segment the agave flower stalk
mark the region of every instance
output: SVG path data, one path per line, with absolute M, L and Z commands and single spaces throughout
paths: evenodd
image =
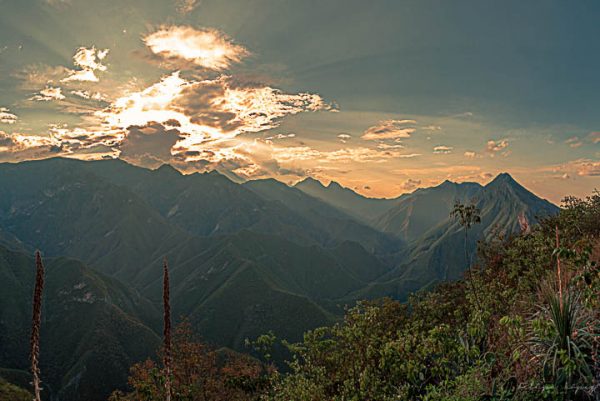
M 32 375 L 32 384 L 35 396 L 34 401 L 41 401 L 41 385 L 39 363 L 39 351 L 41 316 L 41 310 L 42 296 L 44 284 L 44 268 L 40 252 L 36 250 L 36 270 L 35 283 L 33 297 L 33 303 L 32 324 L 30 344 L 31 369 Z
M 563 305 L 563 290 L 562 279 L 561 264 L 560 255 L 561 254 L 557 253 L 557 279 L 559 295 L 560 303 L 560 307 L 562 311 Z M 556 247 L 557 251 L 560 247 L 560 245 L 559 232 L 558 225 L 557 224 L 555 228 L 556 238 Z
M 171 401 L 171 325 L 170 302 L 169 279 L 169 275 L 167 259 L 165 258 L 163 262 L 163 296 L 164 318 L 163 337 L 164 335 L 164 350 L 163 363 L 165 371 L 165 383 L 166 401 Z

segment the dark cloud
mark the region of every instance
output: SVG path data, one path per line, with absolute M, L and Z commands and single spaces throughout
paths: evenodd
M 124 140 L 118 146 L 121 158 L 150 167 L 170 162 L 172 158 L 171 150 L 178 141 L 183 138 L 183 134 L 176 128 L 165 127 L 163 124 L 152 122 L 143 126 L 132 126 L 127 129 L 127 133 Z

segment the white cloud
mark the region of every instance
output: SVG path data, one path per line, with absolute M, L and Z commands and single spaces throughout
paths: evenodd
M 500 140 L 488 140 L 486 146 L 486 150 L 488 154 L 493 158 L 497 153 L 501 153 L 501 155 L 505 157 L 509 155 L 510 151 L 507 149 L 509 145 L 508 140 L 504 139 Z
M 176 0 L 175 5 L 177 12 L 184 15 L 189 13 L 193 11 L 201 2 L 200 0 Z
M 198 150 L 216 142 L 230 140 L 243 133 L 259 132 L 278 127 L 281 120 L 286 116 L 308 111 L 331 110 L 331 106 L 318 95 L 305 93 L 295 94 L 287 94 L 271 87 L 258 85 L 240 85 L 228 77 L 223 76 L 213 80 L 191 81 L 182 78 L 178 72 L 165 77 L 159 82 L 139 92 L 132 93 L 118 99 L 107 109 L 96 114 L 110 127 L 124 129 L 133 125 L 143 126 L 152 122 L 164 123 L 168 121 L 175 121 L 186 137 L 177 144 L 178 148 L 188 150 Z
M 61 82 L 78 81 L 98 82 L 99 80 L 96 75 L 96 71 L 106 71 L 107 67 L 101 61 L 107 56 L 109 49 L 100 50 L 94 47 L 88 48 L 84 47 L 80 47 L 73 56 L 74 64 L 82 69 L 78 70 L 70 70 L 69 76 L 61 80 Z
M 343 133 L 341 133 L 337 135 L 337 137 L 342 143 L 346 143 L 347 141 L 351 140 L 352 136 L 349 134 Z
M 167 61 L 184 62 L 195 66 L 218 71 L 228 69 L 232 64 L 237 63 L 250 54 L 244 47 L 236 44 L 225 34 L 215 29 L 206 28 L 198 29 L 188 26 L 163 26 L 161 29 L 142 38 L 146 45 L 154 54 Z
M 61 87 L 47 87 L 39 91 L 39 93 L 31 97 L 29 100 L 40 101 L 63 100 L 65 97 L 62 93 Z
M 4 107 L 0 107 L 0 123 L 7 124 L 13 124 L 17 122 L 18 118 L 15 114 L 11 113 L 9 109 Z
M 106 100 L 106 98 L 102 93 L 98 92 L 93 92 L 82 90 L 72 90 L 70 93 L 74 95 L 83 99 L 89 100 L 104 101 Z
M 575 149 L 583 145 L 583 142 L 577 136 L 573 136 L 565 141 L 565 145 L 566 144 L 570 145 L 568 146 Z
M 434 147 L 433 152 L 435 154 L 447 154 L 452 153 L 453 147 L 449 146 L 441 145 Z
M 388 120 L 380 121 L 377 125 L 370 127 L 366 130 L 364 132 L 361 138 L 365 140 L 378 140 L 391 139 L 408 138 L 417 130 L 413 127 L 407 127 L 406 125 L 416 124 L 416 120 L 408 120 Z

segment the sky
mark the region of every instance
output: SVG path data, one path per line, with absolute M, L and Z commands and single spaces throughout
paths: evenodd
M 508 172 L 536 194 L 558 203 L 565 195 L 586 196 L 600 186 L 600 2 L 595 1 L 379 0 L 103 0 L 0 0 L 0 163 L 60 156 L 84 159 L 118 158 L 153 169 L 167 162 L 186 173 L 216 170 L 240 179 L 274 178 L 290 184 L 310 176 L 327 183 L 332 179 L 369 197 L 393 197 L 447 180 L 487 182 L 500 172 Z

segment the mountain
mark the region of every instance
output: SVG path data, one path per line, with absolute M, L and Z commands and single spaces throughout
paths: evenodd
M 348 215 L 317 200 L 274 180 L 251 181 L 241 186 L 215 171 L 209 173 L 184 175 L 167 164 L 155 170 L 148 170 L 131 165 L 119 160 L 103 160 L 94 162 L 79 163 L 78 167 L 119 186 L 126 188 L 143 199 L 166 219 L 180 228 L 194 235 L 211 236 L 232 234 L 245 229 L 268 234 L 280 235 L 300 244 L 318 244 L 326 247 L 335 246 L 345 241 L 356 241 L 371 251 L 381 254 L 396 251 L 400 245 L 397 240 L 357 221 Z M 318 218 L 315 211 L 321 211 Z
M 375 220 L 374 225 L 380 230 L 394 235 L 409 243 L 420 238 L 433 228 L 443 224 L 448 220 L 450 212 L 456 201 L 468 202 L 478 194 L 482 186 L 476 183 L 463 183 L 459 184 L 447 181 L 435 187 L 419 189 L 398 199 L 395 205 Z
M 360 220 L 343 210 L 331 205 L 300 190 L 273 179 L 252 180 L 243 184 L 261 197 L 270 201 L 276 201 L 295 211 L 305 219 L 328 235 L 333 240 L 324 245 L 334 245 L 344 241 L 352 241 L 360 243 L 366 248 L 378 254 L 382 254 L 397 251 L 403 246 L 402 242 L 373 228 L 366 224 L 361 223 Z
M 46 270 L 41 332 L 41 369 L 45 392 L 56 399 L 69 400 L 83 399 L 91 401 L 104 401 L 112 389 L 123 387 L 131 364 L 154 354 L 161 341 L 154 331 L 159 328 L 161 315 L 154 306 L 135 291 L 117 281 L 92 270 L 76 260 L 62 258 L 49 258 L 45 260 Z M 12 251 L 0 246 L 0 366 L 26 371 L 28 367 L 29 339 L 35 260 L 27 254 Z
M 188 242 L 192 240 L 186 232 L 172 225 L 142 199 L 127 189 L 117 186 L 89 172 L 84 168 L 78 168 L 80 162 L 61 159 L 51 159 L 15 164 L 0 164 L 0 186 L 3 190 L 0 196 L 0 226 L 2 230 L 30 247 L 44 250 L 50 256 L 67 256 L 79 259 L 102 272 L 130 283 L 140 279 L 145 267 L 172 251 L 185 247 Z
M 415 191 L 414 193 L 401 199 L 400 203 L 379 219 L 378 224 L 382 229 L 409 240 L 406 251 L 400 255 L 397 267 L 352 296 L 356 298 L 388 296 L 403 299 L 411 292 L 421 288 L 425 288 L 439 281 L 458 279 L 462 275 L 467 265 L 474 264 L 478 240 L 490 238 L 495 235 L 508 235 L 522 231 L 520 221 L 531 225 L 536 224 L 539 219 L 558 213 L 559 208 L 546 200 L 539 198 L 519 184 L 508 173 L 502 173 L 485 186 L 469 183 L 458 184 L 447 181 L 437 187 Z M 449 216 L 456 199 L 464 203 L 473 203 L 480 209 L 481 223 L 473 226 L 469 231 L 466 246 L 463 226 Z M 428 218 L 428 212 L 432 214 L 433 218 Z
M 484 216 L 493 211 L 496 217 L 487 224 L 484 222 L 481 226 L 485 226 L 484 232 L 488 235 L 490 227 L 494 227 L 506 233 L 518 232 L 519 228 L 519 216 L 524 216 L 532 225 L 536 222 L 537 218 L 553 214 L 558 212 L 558 208 L 549 202 L 539 198 L 519 184 L 508 173 L 502 173 L 484 187 L 476 183 L 454 183 L 447 180 L 436 187 L 419 189 L 398 199 L 397 204 L 376 220 L 375 226 L 380 230 L 394 235 L 408 242 L 421 239 L 428 236 L 433 231 L 445 228 L 451 221 L 450 214 L 456 202 L 476 204 Z
M 368 248 L 396 242 L 392 237 L 365 226 L 329 206 L 294 189 L 288 189 L 313 206 L 299 207 L 296 213 L 280 199 L 265 197 L 218 174 L 183 175 L 167 166 L 154 171 L 134 167 L 119 161 L 89 163 L 73 160 L 51 159 L 17 164 L 0 164 L 0 186 L 9 189 L 0 195 L 0 227 L 9 242 L 43 250 L 50 256 L 63 255 L 81 260 L 95 270 L 117 279 L 138 291 L 157 305 L 161 298 L 162 258 L 166 256 L 170 262 L 174 316 L 188 316 L 206 340 L 243 351 L 243 340 L 272 330 L 280 337 L 295 340 L 307 329 L 330 323 L 342 313 L 342 305 L 338 301 L 388 272 L 391 266 L 383 263 Z M 251 213 L 252 207 L 257 207 L 260 224 L 241 225 L 234 231 L 231 214 Z M 195 233 L 194 222 L 203 223 L 196 213 L 203 213 L 211 225 L 231 228 L 206 236 Z M 313 217 L 309 211 L 314 207 L 320 211 L 322 218 Z M 169 213 L 177 205 L 178 212 Z
M 63 394 L 65 399 L 97 389 L 83 369 L 93 361 L 101 366 L 117 361 L 105 383 L 119 383 L 125 364 L 154 350 L 162 290 L 162 259 L 166 256 L 170 263 L 173 317 L 187 317 L 206 341 L 243 352 L 244 341 L 271 330 L 279 337 L 296 342 L 305 330 L 335 322 L 342 316 L 343 308 L 359 299 L 389 296 L 403 300 L 412 292 L 441 281 L 459 278 L 468 264 L 464 252 L 464 231 L 449 215 L 455 201 L 474 201 L 481 210 L 482 223 L 471 228 L 467 250 L 469 259 L 474 253 L 477 240 L 499 231 L 510 233 L 520 230 L 519 219 L 535 224 L 536 217 L 557 212 L 557 208 L 526 190 L 505 173 L 484 187 L 473 183 L 456 184 L 448 181 L 434 188 L 421 189 L 393 200 L 368 199 L 334 183 L 320 189 L 322 197 L 308 192 L 309 180 L 292 187 L 274 180 L 260 180 L 237 184 L 217 172 L 185 175 L 166 165 L 151 171 L 116 160 L 88 162 L 60 158 L 11 164 L 0 164 L 0 244 L 7 256 L 0 285 L 0 325 L 4 323 L 0 346 L 0 366 L 16 369 L 26 368 L 26 336 L 31 288 L 31 253 L 40 248 L 49 258 L 49 280 L 56 282 L 47 294 L 48 330 L 60 334 L 47 336 L 48 347 L 58 349 L 55 357 L 45 362 L 54 394 Z M 84 288 L 94 288 L 93 307 L 87 304 Z M 123 327 L 139 339 L 137 344 L 127 344 Z M 105 362 L 99 350 L 105 348 L 113 355 Z M 67 351 L 77 350 L 69 360 Z M 78 325 L 72 334 L 64 331 Z M 60 294 L 75 294 L 63 299 Z
M 382 215 L 397 203 L 397 199 L 388 199 L 368 198 L 361 195 L 348 188 L 342 186 L 336 182 L 332 181 L 326 187 L 319 181 L 309 177 L 297 183 L 295 187 L 305 193 L 323 201 L 339 209 L 344 211 L 364 223 L 369 224 L 375 219 Z

